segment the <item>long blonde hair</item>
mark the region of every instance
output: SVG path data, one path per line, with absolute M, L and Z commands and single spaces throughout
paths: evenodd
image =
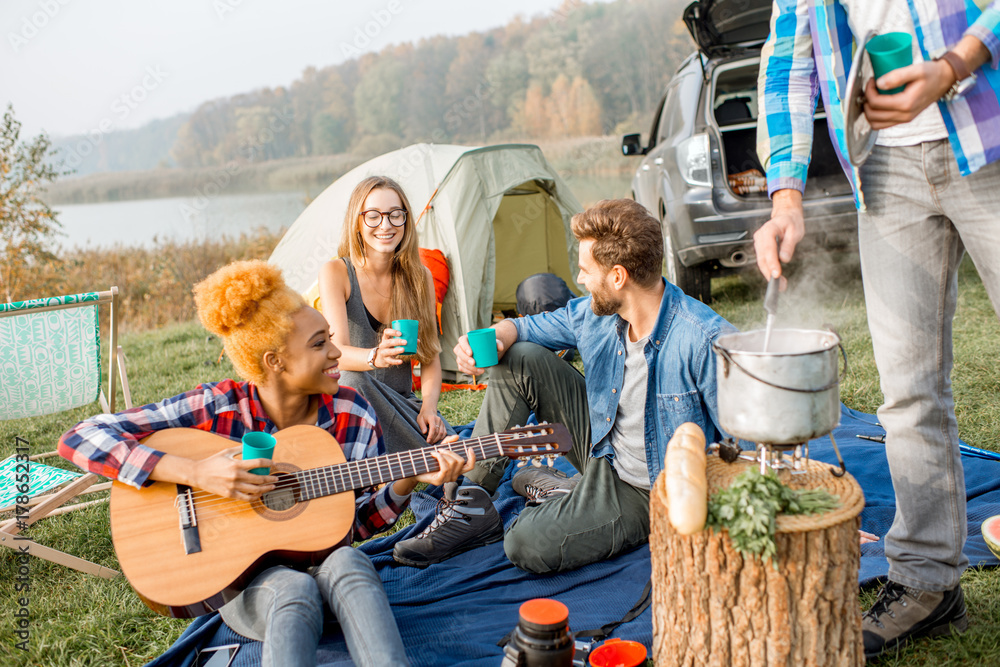
M 436 319 L 435 297 L 427 278 L 427 272 L 420 260 L 417 235 L 413 211 L 401 186 L 392 179 L 382 176 L 370 176 L 359 183 L 351 194 L 346 211 L 342 237 L 338 251 L 340 257 L 348 257 L 357 268 L 367 264 L 366 246 L 362 234 L 361 212 L 365 201 L 371 192 L 380 189 L 387 189 L 396 192 L 408 217 L 403 228 L 403 238 L 395 250 L 391 263 L 390 319 L 414 319 L 419 321 L 418 346 L 416 356 L 422 365 L 426 365 L 440 353 Z

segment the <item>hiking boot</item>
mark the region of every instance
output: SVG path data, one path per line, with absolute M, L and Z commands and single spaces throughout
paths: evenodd
M 478 486 L 467 486 L 459 488 L 455 481 L 444 484 L 444 495 L 438 502 L 436 515 L 431 524 L 415 537 L 400 541 L 394 546 L 393 557 L 397 562 L 414 567 L 424 568 L 431 564 L 440 562 L 468 550 L 496 542 L 503 538 L 503 523 L 487 492 Z
M 564 473 L 550 466 L 533 466 L 527 465 L 513 475 L 512 484 L 513 490 L 520 495 L 528 499 L 528 506 L 540 505 L 548 500 L 566 495 L 572 491 L 582 478 L 579 473 L 570 478 Z
M 863 636 L 865 659 L 870 660 L 907 639 L 925 636 L 937 636 L 964 632 L 968 625 L 964 597 L 961 586 L 942 592 L 921 591 L 888 580 L 880 591 L 874 604 L 863 616 Z

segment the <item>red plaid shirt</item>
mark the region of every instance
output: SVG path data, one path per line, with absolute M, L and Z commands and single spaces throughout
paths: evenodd
M 134 408 L 115 414 L 100 414 L 81 422 L 61 437 L 58 447 L 59 454 L 81 468 L 138 488 L 150 484 L 149 475 L 164 453 L 141 444 L 139 440 L 159 430 L 182 427 L 199 429 L 219 434 L 239 443 L 246 431 L 276 432 L 277 428 L 264 411 L 256 387 L 250 383 L 225 380 L 220 382 L 202 384 L 193 390 L 156 403 Z M 383 455 L 385 450 L 381 432 L 372 407 L 353 389 L 342 387 L 335 396 L 321 395 L 316 425 L 328 431 L 340 444 L 348 461 Z M 380 490 L 370 487 L 357 491 L 354 539 L 365 539 L 390 527 L 405 508 L 394 503 L 387 484 Z

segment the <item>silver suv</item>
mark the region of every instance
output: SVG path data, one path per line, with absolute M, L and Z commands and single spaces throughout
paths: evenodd
M 684 61 L 668 84 L 644 146 L 638 133 L 623 137 L 623 154 L 644 156 L 632 180 L 632 197 L 660 219 L 663 227 L 665 276 L 686 293 L 707 303 L 711 302 L 711 279 L 754 263 L 752 235 L 769 218 L 771 209 L 763 170 L 756 153 L 757 83 L 761 47 L 769 31 L 771 0 L 699 0 L 686 7 L 683 18 L 699 49 Z M 796 254 L 797 259 L 819 248 L 856 249 L 857 217 L 851 187 L 838 162 L 827 130 L 825 114 L 820 106 L 815 116 L 813 151 L 804 195 L 807 235 Z

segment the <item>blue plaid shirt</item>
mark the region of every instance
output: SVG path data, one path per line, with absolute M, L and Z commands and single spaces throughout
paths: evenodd
M 811 153 L 814 112 L 818 94 L 822 96 L 833 143 L 841 163 L 854 188 L 857 203 L 863 205 L 863 195 L 859 190 L 857 172 L 846 158 L 845 123 L 840 100 L 852 63 L 855 45 L 843 5 L 836 0 L 775 0 L 771 20 L 771 32 L 762 50 L 759 80 L 758 153 L 766 172 L 769 193 L 788 188 L 803 191 Z M 929 61 L 957 43 L 966 34 L 977 37 L 990 51 L 991 61 L 977 71 L 976 85 L 965 95 L 950 102 L 938 102 L 961 173 L 967 175 L 1000 157 L 1000 0 L 938 0 L 934 3 L 921 3 L 919 8 L 908 0 L 923 58 Z

